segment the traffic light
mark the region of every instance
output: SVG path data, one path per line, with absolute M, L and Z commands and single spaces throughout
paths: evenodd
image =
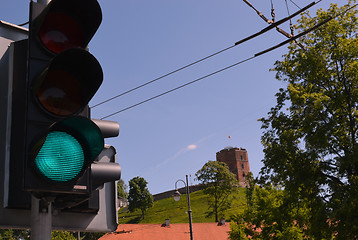
M 1 31 L 4 23 L 0 22 L 0 59 L 1 97 L 0 106 L 3 112 L 0 118 L 1 145 L 0 174 L 0 228 L 29 228 L 32 222 L 31 215 L 31 194 L 39 198 L 52 202 L 52 206 L 57 210 L 52 223 L 53 229 L 79 231 L 112 231 L 116 229 L 118 218 L 116 211 L 116 182 L 120 177 L 120 166 L 116 163 L 116 151 L 112 146 L 104 145 L 104 138 L 119 136 L 119 125 L 115 122 L 99 120 L 90 120 L 90 110 L 87 105 L 101 84 L 103 76 L 101 66 L 92 54 L 88 52 L 87 45 L 96 31 L 101 21 L 101 11 L 96 0 L 54 0 L 46 6 L 30 1 L 30 20 L 29 39 L 27 29 L 16 27 L 10 24 L 11 30 Z M 14 40 L 2 35 L 10 32 Z
M 94 56 L 87 51 L 87 46 L 97 30 L 102 20 L 101 8 L 96 0 L 52 0 L 47 6 L 31 1 L 30 6 L 30 18 L 28 48 L 27 91 L 25 159 L 24 168 L 24 188 L 37 197 L 54 199 L 59 198 L 64 198 L 65 194 L 85 194 L 84 199 L 88 198 L 92 192 L 90 167 L 92 163 L 102 151 L 104 147 L 104 139 L 100 129 L 90 118 L 88 103 L 97 91 L 103 80 L 103 74 L 101 66 Z

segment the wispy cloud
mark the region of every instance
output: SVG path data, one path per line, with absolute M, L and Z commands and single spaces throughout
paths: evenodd
M 191 144 L 190 144 L 185 147 L 180 149 L 175 153 L 171 156 L 163 161 L 159 163 L 147 172 L 148 175 L 148 172 L 152 172 L 167 165 L 169 163 L 174 161 L 178 158 L 190 151 L 193 151 L 199 148 L 200 144 L 213 137 L 216 134 L 211 134 L 209 135 L 204 137 Z
M 192 144 L 187 146 L 187 150 L 193 150 L 197 148 L 198 146 L 196 144 Z
M 170 162 L 174 161 L 175 160 L 186 153 L 190 151 L 195 150 L 198 146 L 195 144 L 191 144 L 186 147 L 179 150 L 173 155 L 165 160 L 154 167 L 154 169 L 157 169 L 166 165 Z

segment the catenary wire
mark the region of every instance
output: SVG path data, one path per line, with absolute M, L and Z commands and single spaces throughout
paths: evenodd
M 289 16 L 290 14 L 290 13 L 287 0 L 285 0 L 286 9 L 288 14 Z M 292 24 L 292 22 L 290 19 L 290 24 Z
M 293 0 L 290 0 L 290 2 L 294 4 L 298 9 L 301 9 L 301 7 L 296 4 Z
M 168 73 L 161 76 L 145 83 L 131 89 L 117 95 L 106 100 L 91 106 L 91 108 L 94 108 L 122 96 L 127 94 L 138 89 L 155 82 L 168 76 L 185 69 L 196 64 L 208 59 L 214 56 L 224 52 L 241 44 L 266 32 L 287 21 L 308 9 L 323 0 L 319 0 L 318 2 L 313 2 L 309 4 L 303 8 L 289 16 L 278 21 L 260 31 L 245 38 L 237 42 L 233 45 L 214 53 L 198 60 L 186 65 Z
M 278 21 L 273 23 L 267 27 L 258 32 L 247 37 L 235 43 L 235 45 L 238 45 L 249 40 L 258 36 L 270 30 L 287 21 L 301 13 L 311 7 L 322 0 L 320 0 L 317 2 L 313 2 L 305 7 L 294 13 L 293 14 Z
M 137 106 L 157 98 L 177 90 L 194 83 L 224 71 L 241 64 L 253 59 L 257 57 L 272 51 L 287 44 L 288 43 L 297 39 L 298 38 L 303 36 L 320 27 L 335 18 L 339 16 L 343 15 L 348 11 L 352 9 L 358 5 L 358 4 L 356 4 L 337 15 L 328 18 L 324 20 L 312 27 L 291 38 L 276 45 L 272 47 L 257 53 L 253 56 L 221 69 L 204 76 L 172 89 L 145 100 L 138 103 L 125 108 L 103 117 L 100 119 L 102 120 L 130 109 Z
M 143 87 L 159 80 L 173 74 L 182 70 L 205 60 L 219 54 L 228 50 L 236 46 L 234 45 L 224 49 L 207 56 L 189 64 L 170 72 L 152 80 L 133 88 L 120 94 L 101 102 L 91 107 L 92 108 L 96 107 L 110 101 L 129 93 Z
M 252 5 L 248 0 L 242 0 L 255 10 L 260 17 L 269 24 L 271 24 L 275 23 L 275 12 L 274 8 L 273 1 L 271 0 L 271 12 L 272 20 L 267 21 L 264 19 L 268 19 L 265 16 L 254 7 Z M 290 17 L 290 24 L 291 34 L 288 33 L 282 29 L 277 26 L 279 25 L 276 25 L 276 30 L 288 38 L 290 38 L 294 35 L 292 21 Z M 296 44 L 300 46 L 301 48 L 305 50 L 305 48 L 301 43 L 296 40 Z M 289 9 L 288 10 L 287 0 L 285 0 L 288 13 L 289 17 L 290 16 Z M 318 3 L 323 0 L 320 0 L 316 3 Z M 301 10 L 303 9 L 299 9 Z M 303 11 L 299 11 L 301 12 Z
M 204 76 L 189 82 L 185 84 L 179 86 L 157 95 L 153 97 L 147 99 L 136 104 L 130 106 L 119 111 L 113 113 L 102 118 L 100 119 L 102 120 L 132 108 L 142 104 L 146 102 L 150 101 L 167 94 L 177 90 L 194 83 L 216 74 L 224 71 L 228 69 L 243 63 L 252 59 L 256 57 L 254 56 L 253 56 L 246 59 L 231 65 L 216 71 Z

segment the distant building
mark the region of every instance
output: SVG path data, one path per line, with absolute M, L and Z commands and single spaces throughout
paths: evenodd
M 243 148 L 231 147 L 227 147 L 222 150 L 216 153 L 216 159 L 217 161 L 226 163 L 228 166 L 230 171 L 235 174 L 237 179 L 238 179 L 241 186 L 246 186 L 245 183 L 245 179 L 247 175 L 250 171 L 248 156 L 247 150 Z
M 128 201 L 129 200 L 124 198 L 118 197 L 117 200 L 117 206 L 118 204 L 117 209 L 118 210 L 122 208 L 127 207 L 129 205 Z

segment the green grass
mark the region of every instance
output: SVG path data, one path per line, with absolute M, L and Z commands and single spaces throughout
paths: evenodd
M 130 213 L 126 208 L 119 211 L 119 223 L 148 223 L 159 224 L 164 223 L 165 219 L 169 219 L 171 223 L 188 223 L 188 215 L 187 213 L 188 207 L 186 199 L 186 195 L 183 194 L 178 202 L 171 198 L 164 199 L 154 202 L 154 205 L 146 211 L 144 219 L 141 219 L 141 212 L 137 211 Z M 192 219 L 194 223 L 212 222 L 216 221 L 214 216 L 207 217 L 208 205 L 208 197 L 201 190 L 190 194 L 192 214 Z M 237 192 L 232 193 L 231 208 L 224 212 L 224 216 L 227 221 L 231 220 L 231 216 L 242 212 L 245 204 L 245 188 L 239 188 Z

